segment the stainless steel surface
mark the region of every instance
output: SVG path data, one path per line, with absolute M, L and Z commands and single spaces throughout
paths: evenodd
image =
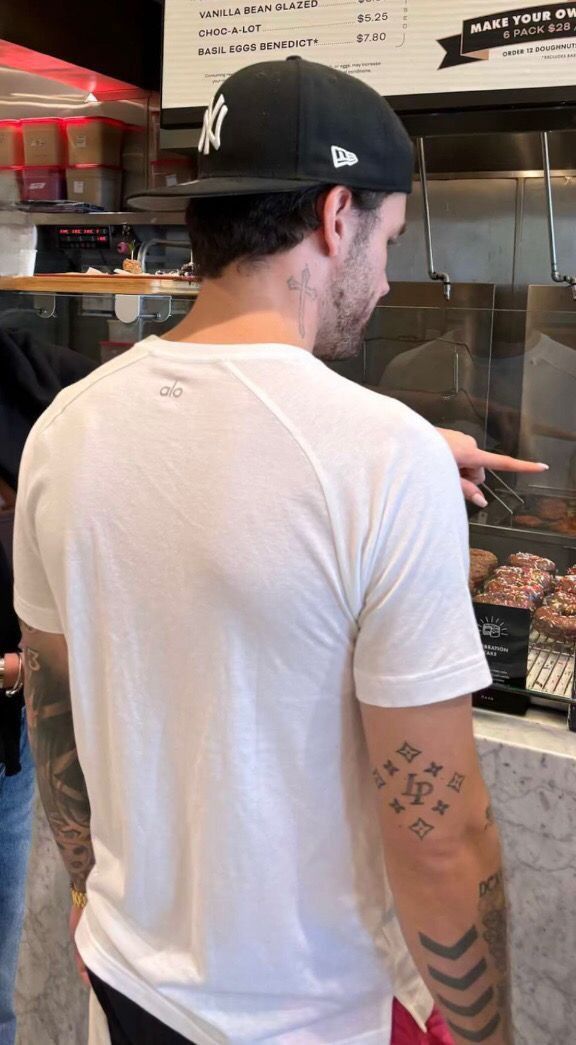
M 576 302 L 571 292 L 571 288 L 567 286 L 552 286 L 548 284 L 532 284 L 527 287 L 527 306 L 528 318 L 537 316 L 539 320 L 542 313 L 550 313 L 548 319 L 552 320 L 554 315 L 561 317 L 565 314 L 572 316 L 572 322 L 576 321 Z
M 190 244 L 184 240 L 167 239 L 159 238 L 152 238 L 141 244 L 138 252 L 137 259 L 141 266 L 143 272 L 146 272 L 146 263 L 147 257 L 153 247 L 161 246 L 185 251 L 190 257 L 190 262 L 192 259 Z
M 569 284 L 573 289 L 573 295 L 576 301 L 576 277 L 561 273 L 558 266 L 554 219 L 554 214 L 548 136 L 548 132 L 542 132 L 541 137 L 544 171 L 548 224 L 548 236 L 550 253 L 551 277 L 554 282 Z
M 418 138 L 417 142 L 420 176 L 422 192 L 424 228 L 428 265 L 428 274 L 431 280 L 441 282 L 443 286 L 443 292 L 446 299 L 450 301 L 451 293 L 451 283 L 450 276 L 446 273 L 437 272 L 434 263 L 432 240 L 430 211 L 427 180 L 425 151 L 423 138 Z
M 482 282 L 458 282 L 453 284 L 449 302 L 444 298 L 441 286 L 437 283 L 399 280 L 391 284 L 389 294 L 378 302 L 377 312 L 381 309 L 435 309 L 446 315 L 459 311 L 492 311 L 495 303 L 495 288 L 493 284 Z
M 14 209 L 0 210 L 0 225 L 21 226 L 58 226 L 64 228 L 70 226 L 86 227 L 131 225 L 129 226 L 172 226 L 185 227 L 184 211 L 163 212 L 137 211 L 85 213 L 68 213 L 25 211 Z
M 538 132 L 494 133 L 460 134 L 425 138 L 428 177 L 530 177 L 541 177 L 543 164 L 540 136 Z M 572 130 L 549 132 L 549 146 L 551 169 L 556 175 L 576 173 L 576 132 Z

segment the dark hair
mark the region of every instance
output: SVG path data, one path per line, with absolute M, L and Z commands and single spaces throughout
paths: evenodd
M 203 198 L 198 196 L 189 201 L 186 220 L 191 242 L 195 273 L 200 277 L 217 278 L 231 262 L 242 259 L 253 261 L 291 249 L 320 226 L 319 200 L 332 187 L 326 185 L 293 192 Z M 376 212 L 385 197 L 386 193 L 364 190 L 352 190 L 354 206 L 362 213 Z

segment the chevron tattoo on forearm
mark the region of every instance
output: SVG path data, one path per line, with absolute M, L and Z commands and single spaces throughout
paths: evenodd
M 469 989 L 488 969 L 486 961 L 482 957 L 467 973 L 460 977 L 450 976 L 438 970 L 431 966 L 428 966 L 430 976 L 436 981 L 444 986 L 455 990 L 464 991 Z
M 424 933 L 419 933 L 419 942 L 429 957 L 428 972 L 429 978 L 444 988 L 457 993 L 453 998 L 438 990 L 436 995 L 438 1003 L 445 1012 L 449 1027 L 458 1042 L 489 1043 L 497 1032 L 497 1042 L 512 1045 L 512 1033 L 509 1008 L 505 897 L 501 869 L 479 883 L 478 924 L 473 925 L 454 943 L 441 942 Z M 470 991 L 473 997 L 464 999 L 457 996 Z M 461 1021 L 473 1021 L 469 1026 Z M 450 1021 L 450 1015 L 457 1018 Z M 454 967 L 458 962 L 458 972 Z
M 492 1034 L 497 1030 L 501 1023 L 500 1015 L 496 1014 L 484 1027 L 477 1031 L 472 1031 L 468 1030 L 448 1021 L 448 1025 L 453 1032 L 461 1037 L 466 1041 L 476 1043 L 481 1043 L 487 1041 Z
M 478 932 L 473 925 L 468 932 L 463 935 L 461 939 L 451 946 L 447 946 L 440 944 L 423 934 L 420 934 L 420 941 L 425 948 L 429 951 L 440 957 L 454 961 L 460 958 L 472 945 L 478 938 Z
M 438 995 L 438 999 L 444 1007 L 456 1015 L 464 1017 L 473 1017 L 479 1014 L 494 998 L 494 992 L 492 987 L 489 987 L 475 1002 L 469 1005 L 457 1005 L 447 999 L 442 995 Z

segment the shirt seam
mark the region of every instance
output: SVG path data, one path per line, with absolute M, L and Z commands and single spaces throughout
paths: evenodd
M 332 536 L 336 560 L 345 598 L 345 607 L 351 621 L 357 629 L 358 624 L 357 616 L 352 607 L 350 586 L 346 579 L 339 551 L 335 525 L 326 482 L 323 476 L 321 467 L 313 452 L 307 443 L 291 422 L 283 413 L 277 405 L 259 385 L 250 379 L 231 361 L 227 361 L 223 364 L 271 413 L 287 432 L 307 459 L 314 472 L 323 497 Z
M 150 354 L 150 349 L 141 349 L 141 353 L 136 359 L 132 359 L 119 365 L 112 370 L 94 377 L 88 386 L 80 389 L 69 399 L 60 408 L 57 413 L 46 420 L 45 424 L 40 426 L 39 434 L 45 434 L 56 420 L 78 399 L 82 396 L 88 393 L 98 384 L 119 372 L 130 367 L 138 364 Z

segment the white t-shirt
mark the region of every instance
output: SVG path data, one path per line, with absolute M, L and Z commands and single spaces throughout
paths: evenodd
M 466 517 L 454 462 L 442 439 L 424 421 L 399 403 L 351 384 L 300 348 L 276 344 L 221 346 L 178 344 L 151 337 L 60 394 L 35 427 L 25 450 L 20 479 L 15 541 L 16 609 L 30 626 L 65 634 L 68 641 L 75 735 L 91 804 L 95 866 L 88 883 L 88 905 L 76 939 L 87 967 L 174 1029 L 196 1042 L 387 1045 L 393 991 L 424 1021 L 432 1004 L 400 935 L 384 873 L 372 785 L 361 731 L 358 700 L 382 706 L 416 706 L 456 697 L 490 682 L 469 597 Z

